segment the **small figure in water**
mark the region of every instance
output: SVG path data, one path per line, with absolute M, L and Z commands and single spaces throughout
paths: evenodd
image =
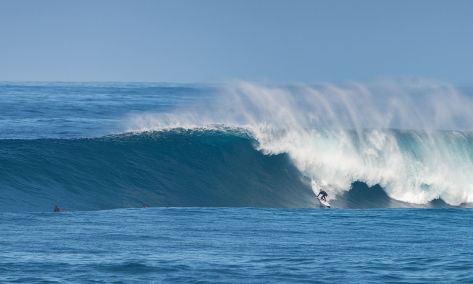
M 62 211 L 56 204 L 53 210 L 53 212 L 61 212 Z
M 326 198 L 328 195 L 324 190 L 320 190 L 319 194 L 317 196 L 318 198 L 321 194 L 321 200 L 326 201 L 327 201 Z

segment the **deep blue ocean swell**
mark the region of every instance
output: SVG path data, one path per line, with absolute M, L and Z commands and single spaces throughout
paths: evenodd
M 0 211 L 50 211 L 55 204 L 67 210 L 93 210 L 128 207 L 165 206 L 238 206 L 261 207 L 313 207 L 315 202 L 310 187 L 288 159 L 287 155 L 264 155 L 253 148 L 255 141 L 245 134 L 236 132 L 216 131 L 194 131 L 174 130 L 174 131 L 134 134 L 85 139 L 60 139 L 0 140 L 0 170 L 2 174 L 0 180 Z

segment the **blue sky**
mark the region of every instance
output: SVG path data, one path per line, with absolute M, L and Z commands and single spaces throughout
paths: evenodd
M 416 77 L 431 78 L 458 84 L 473 84 L 473 1 L 401 1 L 368 0 L 350 1 L 305 1 L 299 0 L 287 1 L 229 0 L 209 1 L 85 0 L 76 1 L 58 0 L 1 0 L 0 5 L 0 81 L 143 81 L 166 82 L 218 82 L 236 79 L 269 82 L 336 82 L 352 80 L 368 80 L 379 77 Z

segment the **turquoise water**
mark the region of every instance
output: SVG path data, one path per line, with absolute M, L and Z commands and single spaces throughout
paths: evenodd
M 0 218 L 0 229 L 2 237 L 0 241 L 0 281 L 30 283 L 93 282 L 120 282 L 213 283 L 217 282 L 236 283 L 259 283 L 263 282 L 290 283 L 328 283 L 339 282 L 362 283 L 449 283 L 453 282 L 464 283 L 473 281 L 471 253 L 473 249 L 473 212 L 469 209 L 387 209 L 349 210 L 226 208 L 145 208 L 101 211 L 57 213 L 1 213 Z

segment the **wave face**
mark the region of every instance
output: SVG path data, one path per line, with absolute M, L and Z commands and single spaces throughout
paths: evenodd
M 323 186 L 331 195 L 333 207 L 352 208 L 399 207 L 426 206 L 447 206 L 436 199 L 441 198 L 451 204 L 458 205 L 468 200 L 471 191 L 469 181 L 470 164 L 460 165 L 472 157 L 471 151 L 473 138 L 459 133 L 443 133 L 443 143 L 456 146 L 446 152 L 434 153 L 442 148 L 425 136 L 414 132 L 392 132 L 383 134 L 370 132 L 366 134 L 377 138 L 376 143 L 366 145 L 360 142 L 354 133 L 343 139 L 335 139 L 324 130 L 314 134 L 312 145 L 323 145 L 325 153 L 316 158 L 309 155 L 297 157 L 284 153 L 267 155 L 261 150 L 264 146 L 244 130 L 193 130 L 176 129 L 166 131 L 83 139 L 60 139 L 0 140 L 0 169 L 2 173 L 0 203 L 2 211 L 49 211 L 55 203 L 68 210 L 95 210 L 128 207 L 159 206 L 284 207 L 318 207 L 310 181 L 319 177 L 331 182 Z M 444 165 L 449 163 L 459 170 L 450 172 Z M 350 141 L 350 145 L 341 146 L 338 141 Z M 309 179 L 307 173 L 318 173 Z M 334 191 L 334 183 L 342 190 Z M 459 161 L 460 155 L 465 155 L 463 161 Z M 302 150 L 296 143 L 292 146 Z M 351 171 L 350 177 L 343 175 Z M 401 202 L 407 194 L 407 201 Z
M 175 130 L 170 131 L 87 139 L 44 139 L 22 140 L 0 140 L 0 170 L 2 174 L 1 182 L 0 207 L 2 211 L 49 211 L 55 203 L 68 210 L 92 210 L 125 207 L 160 206 L 237 206 L 260 207 L 314 207 L 314 199 L 308 183 L 304 183 L 299 171 L 292 165 L 286 155 L 264 155 L 255 149 L 253 139 L 237 131 L 193 131 Z
M 342 86 L 330 85 L 314 87 L 305 86 L 285 87 L 263 86 L 243 82 L 231 86 L 211 103 L 203 106 L 169 113 L 143 113 L 130 117 L 128 131 L 160 130 L 181 127 L 190 129 L 203 128 L 235 127 L 246 129 L 258 143 L 257 149 L 267 155 L 286 154 L 301 174 L 311 180 L 312 188 L 315 193 L 322 187 L 329 193 L 332 200 L 339 202 L 358 181 L 370 187 L 381 186 L 388 198 L 399 202 L 423 206 L 439 200 L 455 206 L 473 202 L 473 136 L 473 103 L 472 99 L 451 86 L 429 81 L 408 80 L 400 82 L 377 82 L 373 84 L 363 84 L 355 83 Z M 342 201 L 343 206 L 352 206 Z
M 69 210 L 89 210 L 144 206 L 241 206 L 264 207 L 318 207 L 314 194 L 322 188 L 329 193 L 329 199 L 334 207 L 362 208 L 369 207 L 391 207 L 470 206 L 473 202 L 473 99 L 448 84 L 422 80 L 388 81 L 361 84 L 302 86 L 267 86 L 243 82 L 230 83 L 224 86 L 181 86 L 150 84 L 90 84 L 0 85 L 0 211 L 49 211 L 55 203 Z

